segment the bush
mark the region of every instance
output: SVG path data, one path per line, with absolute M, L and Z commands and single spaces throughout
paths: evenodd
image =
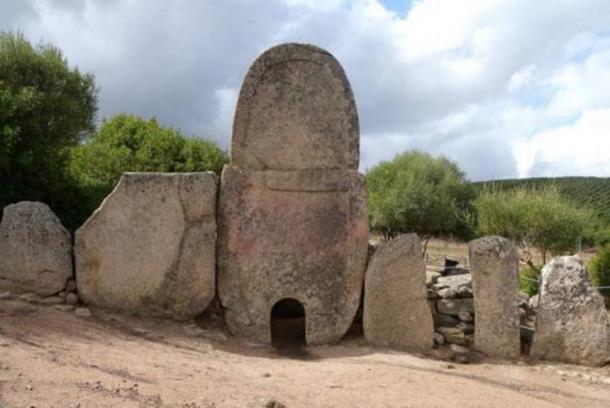
M 556 255 L 575 252 L 595 221 L 595 217 L 590 210 L 580 208 L 563 198 L 555 187 L 548 187 L 543 189 L 535 190 L 525 188 L 504 191 L 486 190 L 475 200 L 475 207 L 477 211 L 478 223 L 477 230 L 480 235 L 500 235 L 512 239 L 520 245 L 531 267 L 536 268 L 531 262 L 531 251 L 535 248 L 542 254 L 542 263 L 546 263 L 547 254 Z
M 604 286 L 610 286 L 610 245 L 607 245 L 600 248 L 596 256 L 588 263 L 588 271 L 592 284 L 597 287 Z M 599 289 L 601 294 L 606 298 L 606 304 L 610 298 L 610 289 Z
M 397 156 L 391 161 L 381 162 L 367 172 L 366 179 L 369 196 L 369 208 L 372 228 L 382 231 L 388 237 L 404 232 L 416 232 L 424 239 L 436 236 L 453 234 L 467 238 L 471 231 L 469 220 L 470 203 L 474 196 L 474 190 L 466 181 L 463 173 L 456 164 L 443 157 L 436 158 L 422 152 L 410 151 Z
M 520 290 L 525 293 L 526 293 L 531 297 L 538 294 L 539 290 L 540 268 L 525 267 L 519 272 Z
M 592 246 L 604 246 L 610 243 L 610 226 L 606 225 L 599 219 L 587 232 L 585 238 L 585 244 Z
M 66 60 L 58 49 L 48 44 L 33 46 L 22 35 L 0 32 L 0 208 L 11 203 L 24 200 L 36 200 L 48 203 L 63 221 L 70 218 L 72 210 L 80 204 L 82 196 L 66 171 L 69 158 L 69 149 L 76 145 L 94 129 L 95 115 L 97 111 L 97 92 L 92 74 L 82 74 L 78 69 L 70 68 Z
M 122 114 L 105 121 L 88 142 L 71 150 L 70 173 L 74 181 L 86 194 L 86 201 L 81 204 L 87 217 L 112 190 L 123 172 L 131 171 L 144 172 L 181 172 L 212 171 L 219 173 L 227 159 L 226 155 L 214 142 L 193 138 L 187 138 L 175 129 L 160 126 L 155 119 L 147 120 L 134 116 Z

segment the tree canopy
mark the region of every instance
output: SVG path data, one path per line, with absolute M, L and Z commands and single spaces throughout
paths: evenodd
M 89 201 L 88 205 L 92 211 L 114 187 L 123 172 L 129 171 L 150 172 L 178 172 L 211 171 L 219 173 L 227 159 L 225 153 L 213 142 L 196 138 L 188 138 L 178 131 L 172 128 L 160 126 L 155 119 L 146 120 L 132 115 L 120 114 L 102 123 L 100 127 L 87 142 L 71 149 L 70 173 L 79 185 L 86 190 Z
M 227 155 L 213 142 L 184 136 L 179 131 L 159 125 L 156 120 L 146 120 L 133 116 L 122 114 L 103 122 L 96 131 L 97 93 L 93 75 L 71 68 L 59 49 L 49 44 L 33 45 L 20 34 L 0 31 L 0 187 L 0 208 L 11 203 L 24 200 L 42 201 L 50 205 L 67 227 L 74 229 L 84 221 L 112 189 L 123 171 L 183 172 L 211 170 L 219 173 Z
M 82 74 L 78 69 L 70 67 L 60 50 L 48 44 L 33 46 L 20 34 L 0 32 L 0 186 L 0 207 L 21 200 L 38 200 L 46 202 L 60 212 L 78 201 L 78 192 L 71 183 L 66 171 L 69 147 L 74 146 L 93 130 L 97 108 L 97 92 L 92 74 Z
M 443 157 L 435 157 L 419 151 L 408 151 L 397 156 L 391 161 L 383 161 L 367 172 L 366 179 L 369 196 L 370 219 L 372 228 L 380 230 L 388 237 L 403 232 L 416 232 L 425 239 L 435 236 L 454 234 L 461 236 L 469 236 L 468 226 L 470 203 L 474 196 L 474 191 L 466 181 L 464 174 L 455 163 Z
M 536 249 L 541 253 L 543 263 L 546 263 L 547 254 L 556 255 L 564 253 L 577 251 L 583 239 L 593 223 L 595 218 L 591 211 L 580 207 L 565 199 L 554 186 L 550 186 L 543 189 L 533 189 L 523 188 L 511 190 L 499 191 L 492 189 L 483 191 L 475 201 L 475 206 L 478 218 L 477 232 L 481 235 L 501 235 L 514 240 L 521 246 L 528 262 L 531 267 L 535 267 L 531 258 L 531 249 Z

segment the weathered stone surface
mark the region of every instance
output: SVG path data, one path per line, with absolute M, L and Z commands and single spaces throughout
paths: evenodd
M 591 284 L 583 262 L 578 256 L 564 256 L 555 258 L 543 268 L 536 322 L 536 329 L 531 354 L 542 359 L 597 366 L 610 362 L 610 321 L 601 296 Z
M 471 351 L 467 348 L 456 344 L 451 344 L 450 346 L 450 350 L 455 353 L 458 354 L 466 354 L 470 352 Z
M 441 277 L 441 273 L 440 272 L 432 271 L 426 271 L 426 284 L 429 288 L 430 287 L 436 283 L 439 277 Z
M 457 297 L 464 298 L 472 298 L 472 282 L 470 273 L 444 276 L 439 277 L 436 282 L 432 286 L 432 288 L 440 298 L 449 299 Z
M 465 312 L 474 313 L 474 306 L 473 299 L 441 299 L 436 301 L 436 306 L 438 313 L 450 315 L 454 316 L 458 316 L 460 312 Z
M 271 311 L 277 302 L 289 298 L 300 302 L 305 312 L 305 337 L 308 344 L 336 342 L 348 329 L 359 306 L 368 246 L 368 213 L 363 178 L 357 171 L 359 159 L 359 139 L 358 118 L 350 86 L 339 63 L 326 51 L 308 45 L 284 44 L 273 48 L 262 54 L 249 69 L 240 93 L 235 116 L 231 149 L 231 163 L 223 171 L 219 204 L 219 297 L 224 308 L 227 326 L 233 334 L 258 342 L 271 342 Z
M 74 310 L 74 314 L 79 317 L 91 317 L 92 315 L 89 309 L 88 309 L 84 307 L 79 307 L 81 308 L 77 308 Z
M 459 320 L 463 322 L 470 323 L 474 321 L 473 317 L 472 317 L 471 313 L 470 313 L 466 311 L 461 311 L 463 312 L 459 312 L 458 315 Z
M 216 180 L 214 173 L 125 173 L 115 189 L 80 229 L 76 233 L 75 251 L 77 284 L 80 297 L 83 303 L 148 315 L 186 319 L 196 316 L 205 310 L 215 294 Z
M 4 208 L 2 221 L 0 225 L 0 289 L 34 292 L 43 296 L 55 294 L 65 288 L 67 280 L 73 275 L 72 268 L 72 247 L 70 234 L 64 227 L 48 206 L 42 203 L 25 201 L 15 204 L 9 205 Z
M 290 170 L 357 169 L 359 161 L 359 132 L 358 117 L 352 91 L 342 67 L 331 54 L 317 47 L 301 44 L 284 44 L 265 51 L 251 66 L 241 88 L 235 116 L 231 149 L 231 162 L 234 167 L 256 170 Z
M 537 294 L 533 296 L 528 300 L 528 305 L 530 309 L 531 310 L 536 311 L 538 307 L 539 301 L 539 295 Z
M 447 343 L 462 345 L 466 345 L 466 339 L 465 334 L 460 328 L 454 327 L 437 327 L 435 330 L 443 335 Z
M 471 273 L 473 282 L 474 300 L 476 321 L 475 328 L 475 348 L 488 355 L 505 358 L 516 358 L 520 356 L 519 297 L 519 255 L 516 247 L 510 240 L 496 236 L 489 236 L 472 241 L 469 246 L 470 251 Z
M 474 325 L 469 323 L 461 322 L 459 323 L 458 323 L 456 327 L 461 330 L 466 334 L 473 334 L 474 332 Z
M 459 323 L 459 319 L 453 316 L 445 314 L 436 314 L 432 317 L 434 317 L 434 321 L 435 327 L 442 326 L 448 327 L 455 326 Z
M 423 259 L 420 240 L 416 234 L 406 234 L 395 238 L 382 246 L 372 259 L 366 272 L 363 321 L 364 336 L 369 343 L 374 345 L 425 350 L 432 347 L 434 328 L 431 310 L 427 302 L 425 264 Z
M 282 299 L 293 298 L 303 304 L 306 314 L 306 340 L 309 345 L 338 341 L 349 328 L 359 305 L 364 274 L 368 243 L 368 213 L 362 176 L 356 170 L 330 171 L 243 171 L 227 165 L 222 174 L 219 215 L 219 296 L 225 311 L 225 319 L 231 333 L 255 341 L 270 343 L 270 317 L 273 306 Z

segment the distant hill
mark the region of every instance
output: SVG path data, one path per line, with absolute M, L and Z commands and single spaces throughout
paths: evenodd
M 565 197 L 580 205 L 590 207 L 599 215 L 601 219 L 610 224 L 610 178 L 588 177 L 560 177 L 558 178 L 537 178 L 515 179 L 497 180 L 471 183 L 478 188 L 493 187 L 502 189 L 506 189 L 518 187 L 538 188 L 554 184 Z

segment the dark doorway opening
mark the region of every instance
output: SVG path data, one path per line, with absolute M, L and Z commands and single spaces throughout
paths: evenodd
M 442 274 L 444 276 L 450 275 L 454 275 L 454 269 L 458 267 L 459 263 L 459 261 L 447 258 L 445 260 L 445 265 L 444 270 Z
M 297 300 L 290 298 L 279 300 L 273 307 L 271 313 L 271 336 L 273 345 L 279 347 L 300 347 L 306 345 L 305 334 L 305 311 L 303 305 Z

